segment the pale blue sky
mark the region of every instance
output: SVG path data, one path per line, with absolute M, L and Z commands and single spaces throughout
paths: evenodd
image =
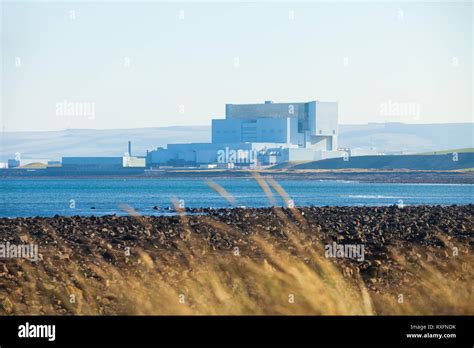
M 283 102 L 317 100 L 339 102 L 339 121 L 344 124 L 391 121 L 413 123 L 472 122 L 473 76 L 473 8 L 471 1 L 451 2 L 308 2 L 303 3 L 283 2 L 274 3 L 262 2 L 178 2 L 10 2 L 2 2 L 2 126 L 5 131 L 36 130 L 58 130 L 68 128 L 122 128 L 182 125 L 210 125 L 211 118 L 223 117 L 225 103 L 257 103 L 268 99 Z M 56 104 L 64 101 L 94 103 L 95 117 L 56 115 Z M 382 113 L 382 107 L 389 105 L 416 105 L 419 112 Z

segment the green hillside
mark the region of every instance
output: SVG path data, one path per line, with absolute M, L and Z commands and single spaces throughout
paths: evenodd
M 386 169 L 394 170 L 395 169 L 421 170 L 464 170 L 474 167 L 474 152 L 469 152 L 459 153 L 455 161 L 450 151 L 446 154 L 442 155 L 395 155 L 373 156 L 357 156 L 351 157 L 346 161 L 342 158 L 335 158 L 318 161 L 310 162 L 293 166 L 289 169 L 305 170 L 312 169 Z
M 454 152 L 459 153 L 465 153 L 474 152 L 474 148 L 462 148 L 460 149 L 455 149 L 439 151 L 431 152 L 418 153 L 417 155 L 442 155 L 454 153 Z

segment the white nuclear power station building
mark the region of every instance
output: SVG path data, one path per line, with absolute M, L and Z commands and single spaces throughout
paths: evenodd
M 242 166 L 257 164 L 268 165 L 291 161 L 313 161 L 343 156 L 345 152 L 337 151 L 338 121 L 338 102 L 326 102 L 314 101 L 299 103 L 275 103 L 271 101 L 266 101 L 262 104 L 226 104 L 225 119 L 212 119 L 212 143 L 168 144 L 166 149 L 162 148 L 149 152 L 147 161 L 151 166 L 170 165 L 206 165 L 231 163 Z

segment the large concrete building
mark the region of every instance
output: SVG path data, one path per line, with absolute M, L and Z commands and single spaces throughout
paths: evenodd
M 343 156 L 337 149 L 338 119 L 338 106 L 336 102 L 326 102 L 312 101 L 304 103 L 274 103 L 269 100 L 262 104 L 226 104 L 225 119 L 212 119 L 212 143 L 168 144 L 167 149 L 159 148 L 149 153 L 146 163 L 152 166 L 161 165 L 180 165 L 225 164 L 232 163 L 237 165 L 272 164 L 288 161 L 308 161 Z
M 263 104 L 246 104 L 240 105 L 226 104 L 226 118 L 222 120 L 212 120 L 212 143 L 235 142 L 279 143 L 297 146 L 299 148 L 311 148 L 315 150 L 335 150 L 337 146 L 338 107 L 336 102 L 319 102 L 313 101 L 306 103 L 274 103 L 267 101 Z

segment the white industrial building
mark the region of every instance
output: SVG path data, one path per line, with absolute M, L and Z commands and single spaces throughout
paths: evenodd
M 174 165 L 196 165 L 233 163 L 237 165 L 274 164 L 289 161 L 311 161 L 343 156 L 343 152 L 337 150 L 338 120 L 338 102 L 328 102 L 312 101 L 304 103 L 274 103 L 269 100 L 262 104 L 226 104 L 225 119 L 212 119 L 212 143 L 169 144 L 166 149 L 162 148 L 149 152 L 147 159 L 147 166 Z

